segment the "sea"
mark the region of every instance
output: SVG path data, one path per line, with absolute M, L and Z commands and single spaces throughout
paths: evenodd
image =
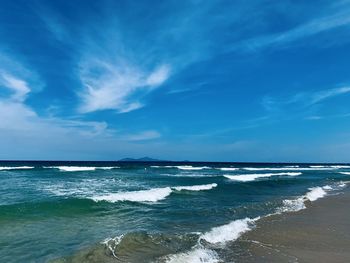
M 182 262 L 236 262 L 235 242 L 242 234 L 255 228 L 258 221 L 273 214 L 292 213 L 307 208 L 306 204 L 328 196 L 341 194 L 350 182 L 350 164 L 233 163 L 193 162 L 97 162 L 1 161 L 0 166 L 0 262 Z

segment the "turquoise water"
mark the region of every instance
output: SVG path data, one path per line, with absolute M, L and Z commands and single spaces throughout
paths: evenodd
M 350 166 L 345 165 L 259 164 L 213 163 L 165 163 L 75 162 L 0 162 L 0 262 L 46 262 L 57 259 L 72 260 L 72 256 L 88 251 L 99 257 L 99 252 L 103 254 L 97 262 L 229 262 L 226 246 L 230 246 L 241 233 L 250 229 L 258 218 L 272 213 L 302 209 L 304 200 L 314 201 L 327 195 L 339 193 L 350 178 Z

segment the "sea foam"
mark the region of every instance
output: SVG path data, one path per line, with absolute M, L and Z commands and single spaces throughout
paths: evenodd
M 211 169 L 211 167 L 205 166 L 200 167 L 188 165 L 181 165 L 179 166 L 150 166 L 153 168 L 176 168 L 182 170 L 196 170 Z
M 320 187 L 314 187 L 307 189 L 309 190 L 306 194 L 295 199 L 285 200 L 283 200 L 283 207 L 279 209 L 278 213 L 279 212 L 293 212 L 301 210 L 306 208 L 305 203 L 305 201 L 309 201 L 312 202 L 324 197 L 331 191 L 339 190 L 345 187 L 346 187 L 346 183 L 342 182 L 332 185 L 327 185 Z
M 185 186 L 172 187 L 172 189 L 174 189 L 178 191 L 186 190 L 189 191 L 194 191 L 211 190 L 213 188 L 217 187 L 217 185 L 216 183 L 212 183 L 212 184 L 201 185 Z
M 117 202 L 121 201 L 142 202 L 156 202 L 164 199 L 171 194 L 174 190 L 179 191 L 197 191 L 210 190 L 218 185 L 214 183 L 212 184 L 201 185 L 185 186 L 167 187 L 159 188 L 155 188 L 147 190 L 134 191 L 114 193 L 110 193 L 105 195 L 96 195 L 90 198 L 97 202 L 98 201 Z
M 255 174 L 249 174 L 231 175 L 224 175 L 224 177 L 229 179 L 231 180 L 240 181 L 244 182 L 253 181 L 259 178 L 269 177 L 274 176 L 285 176 L 283 175 L 292 176 L 297 176 L 303 174 L 300 172 L 284 172 L 282 173 L 273 173 Z
M 217 245 L 222 245 L 230 241 L 234 241 L 238 238 L 244 233 L 252 229 L 255 221 L 259 219 L 259 218 L 254 219 L 246 218 L 244 219 L 235 220 L 227 224 L 213 228 L 209 231 L 200 235 L 198 240 L 198 244 L 188 251 L 168 256 L 166 262 L 169 263 L 180 263 L 184 262 L 197 263 L 214 263 L 221 262 L 217 252 L 202 245 L 201 240 Z
M 156 202 L 166 198 L 167 196 L 171 194 L 172 190 L 170 187 L 166 187 L 162 188 L 155 188 L 148 190 L 134 191 L 126 192 L 112 193 L 105 195 L 91 197 L 95 201 L 99 201 L 116 202 L 121 201 L 142 202 Z
M 243 219 L 235 220 L 228 224 L 212 228 L 209 232 L 207 232 L 200 236 L 200 239 L 203 239 L 210 243 L 223 243 L 236 240 L 239 237 L 245 232 L 249 231 L 252 227 L 257 219 L 254 219 L 247 218 Z
M 234 171 L 239 170 L 239 168 L 229 167 L 221 167 L 223 168 L 218 168 L 219 170 L 224 171 Z
M 167 258 L 166 262 L 169 263 L 182 263 L 186 262 L 191 263 L 216 263 L 220 262 L 219 259 L 218 255 L 215 251 L 198 246 L 187 252 L 180 253 L 165 257 Z
M 20 166 L 16 167 L 0 167 L 0 170 L 24 170 L 29 169 L 33 169 L 36 167 L 30 166 Z
M 116 166 L 112 167 L 95 167 L 89 166 L 85 167 L 77 166 L 52 166 L 48 167 L 43 167 L 46 168 L 59 169 L 60 171 L 69 172 L 87 171 L 95 171 L 96 169 L 109 170 L 118 168 L 120 168 Z
M 326 167 L 258 167 L 248 167 L 242 168 L 243 170 L 252 171 L 305 171 L 324 170 L 332 170 L 339 169 L 339 167 L 333 167 L 330 166 Z

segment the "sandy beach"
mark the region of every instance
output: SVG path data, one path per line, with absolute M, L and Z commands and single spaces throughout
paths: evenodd
M 255 229 L 246 233 L 234 245 L 239 247 L 241 252 L 238 258 L 236 257 L 235 262 L 326 262 L 350 262 L 350 212 L 349 208 L 350 198 L 350 194 L 348 190 L 347 192 L 341 194 L 324 198 L 312 203 L 307 203 L 307 209 L 292 213 L 287 213 L 280 215 L 276 215 L 259 220 Z

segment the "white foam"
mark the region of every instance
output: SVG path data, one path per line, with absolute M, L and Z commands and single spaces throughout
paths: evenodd
M 118 169 L 121 167 L 116 166 L 113 166 L 109 167 L 95 167 L 95 169 L 110 170 L 114 169 Z
M 238 168 L 228 167 L 224 167 L 222 168 L 218 168 L 219 170 L 226 171 L 235 171 L 240 169 Z
M 104 241 L 100 243 L 103 244 L 110 250 L 114 257 L 118 259 L 117 255 L 115 253 L 116 248 L 122 240 L 124 236 L 125 235 L 121 235 L 113 238 L 108 238 L 104 240 Z
M 281 173 L 273 173 L 255 174 L 249 174 L 231 175 L 225 175 L 223 176 L 231 180 L 246 182 L 249 181 L 253 181 L 257 179 L 257 178 L 261 178 L 275 176 L 281 176 L 285 175 L 290 176 L 297 176 L 303 174 L 300 172 L 285 172 Z
M 305 198 L 301 197 L 293 200 L 283 200 L 283 207 L 279 209 L 278 208 L 278 213 L 283 212 L 295 212 L 306 208 L 305 204 L 304 203 L 304 199 Z
M 327 187 L 327 186 L 323 187 L 317 187 L 309 188 L 310 191 L 305 195 L 305 198 L 311 201 L 316 201 L 316 200 L 321 198 L 327 195 L 327 192 L 324 190 L 328 190 Z
M 20 166 L 16 167 L 0 167 L 0 170 L 20 170 L 24 169 L 22 170 L 29 169 L 33 169 L 36 167 L 30 166 Z
M 216 252 L 212 250 L 200 247 L 197 247 L 187 252 L 175 254 L 167 257 L 166 263 L 216 263 L 220 262 L 218 256 Z
M 255 167 L 251 167 L 241 168 L 248 171 L 304 171 L 323 170 L 331 170 L 338 169 L 338 168 L 328 166 L 330 167 L 260 167 L 262 168 Z
M 340 174 L 349 175 L 350 175 L 350 172 L 340 172 Z
M 292 212 L 301 210 L 306 208 L 304 201 L 308 200 L 312 202 L 324 197 L 328 194 L 329 191 L 339 190 L 347 185 L 343 181 L 338 183 L 331 186 L 330 185 L 326 185 L 322 187 L 315 187 L 309 188 L 309 192 L 308 192 L 304 195 L 295 199 L 287 200 L 283 200 L 283 207 L 279 209 L 278 213 L 279 212 Z
M 68 172 L 85 171 L 92 171 L 96 170 L 96 167 L 88 167 L 72 166 L 52 166 L 50 167 L 44 167 L 47 168 L 60 169 L 58 170 Z
M 172 187 L 172 189 L 174 189 L 178 191 L 186 190 L 189 191 L 195 191 L 210 190 L 218 186 L 217 185 L 216 183 L 215 183 L 211 183 L 213 184 L 198 185 L 188 186 L 184 186 Z
M 235 220 L 228 224 L 217 227 L 212 228 L 209 232 L 207 232 L 200 236 L 200 239 L 203 239 L 210 243 L 224 243 L 228 241 L 233 241 L 237 239 L 239 237 L 245 232 L 249 231 L 257 219 L 256 219 L 244 218 L 246 219 Z
M 211 167 L 205 166 L 200 167 L 196 167 L 188 165 L 183 165 L 179 166 L 150 166 L 153 168 L 176 168 L 182 170 L 196 170 L 211 169 Z
M 98 201 L 117 202 L 122 201 L 143 202 L 156 202 L 160 200 L 164 199 L 169 195 L 171 194 L 172 190 L 170 187 L 166 187 L 162 188 L 155 188 L 148 190 L 134 191 L 126 192 L 112 193 L 105 195 L 97 196 L 93 196 L 92 199 L 97 202 Z
M 350 166 L 348 165 L 333 165 L 329 167 L 331 167 L 337 169 L 343 169 L 350 168 Z

